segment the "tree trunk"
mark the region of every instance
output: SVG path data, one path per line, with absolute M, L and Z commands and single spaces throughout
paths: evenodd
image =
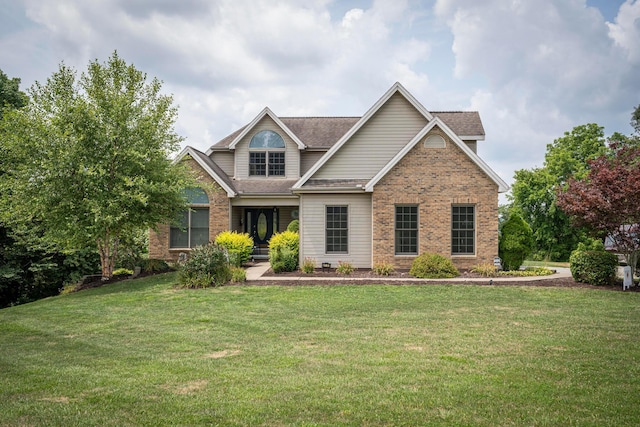
M 108 230 L 105 234 L 104 239 L 98 239 L 97 242 L 101 263 L 101 268 L 102 280 L 109 280 L 113 275 L 119 240 L 117 236 L 111 236 Z
M 627 265 L 631 268 L 631 277 L 633 283 L 633 279 L 636 272 L 636 266 L 640 255 L 640 251 L 637 251 L 637 250 L 625 255 L 625 260 L 627 261 Z

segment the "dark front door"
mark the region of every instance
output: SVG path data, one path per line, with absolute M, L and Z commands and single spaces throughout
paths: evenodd
M 274 208 L 257 208 L 253 209 L 245 209 L 245 217 L 246 231 L 253 239 L 255 245 L 266 245 L 270 239 L 273 233 L 277 232 L 278 211 Z

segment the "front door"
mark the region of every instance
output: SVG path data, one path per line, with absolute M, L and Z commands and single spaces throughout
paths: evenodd
M 245 221 L 246 227 L 245 231 L 251 236 L 256 246 L 265 245 L 267 244 L 273 234 L 278 231 L 278 212 L 277 208 L 253 208 L 251 209 L 245 209 Z

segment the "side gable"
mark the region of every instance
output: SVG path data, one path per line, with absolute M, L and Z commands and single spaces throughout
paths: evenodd
M 189 146 L 187 146 L 182 150 L 174 160 L 174 162 L 178 162 L 187 156 L 189 156 L 201 166 L 226 192 L 228 197 L 236 197 L 236 192 L 227 176 L 218 165 L 215 164 L 209 157 L 197 150 Z
M 498 187 L 498 191 L 502 193 L 509 190 L 509 186 L 472 150 L 443 122 L 440 118 L 436 117 L 427 124 L 407 145 L 367 183 L 364 188 L 366 192 L 373 192 L 375 185 L 395 166 L 400 162 L 415 145 L 424 140 L 426 135 L 437 126 L 441 130 L 469 157 L 471 161 L 477 165 Z
M 292 188 L 299 189 L 311 178 L 345 179 L 350 178 L 370 178 L 387 163 L 389 158 L 395 153 L 433 117 L 400 83 L 395 83 L 356 123 Z M 360 174 L 353 167 L 354 163 L 364 167 Z M 389 135 L 380 134 L 376 136 L 376 132 L 386 130 L 390 131 Z M 368 163 L 357 162 L 366 154 Z M 374 121 L 379 121 L 380 127 L 375 128 Z M 379 150 L 378 156 L 372 154 Z M 352 144 L 354 148 L 346 148 Z M 369 141 L 372 145 L 366 146 Z

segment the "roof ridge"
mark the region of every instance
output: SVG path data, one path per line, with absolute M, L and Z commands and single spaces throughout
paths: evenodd
M 478 110 L 446 110 L 444 111 L 429 111 L 432 113 L 478 113 Z
M 360 116 L 280 116 L 280 119 L 294 119 L 315 118 L 339 118 L 358 119 L 362 117 Z

